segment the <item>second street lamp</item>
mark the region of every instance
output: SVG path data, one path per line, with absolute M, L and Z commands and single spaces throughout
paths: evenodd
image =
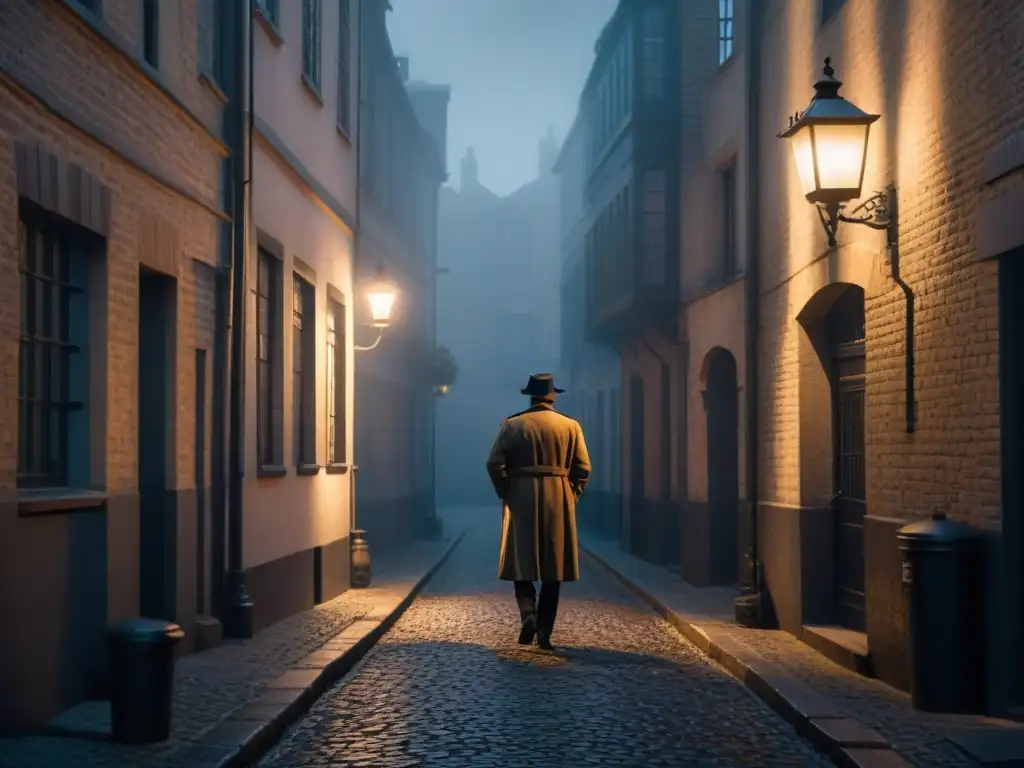
M 836 236 L 839 222 L 865 225 L 878 230 L 888 229 L 893 217 L 892 208 L 895 204 L 895 187 L 890 184 L 885 191 L 876 193 L 846 214 L 843 205 L 861 196 L 870 127 L 881 116 L 865 112 L 838 94 L 843 83 L 835 78 L 830 58 L 826 58 L 822 77 L 814 83 L 815 95 L 806 109 L 790 117 L 790 124 L 778 137 L 791 141 L 796 166 L 805 198 L 816 206 L 831 248 L 837 244 Z
M 354 345 L 355 351 L 370 351 L 378 346 L 383 336 L 383 331 L 390 326 L 392 315 L 399 291 L 394 282 L 389 279 L 381 266 L 377 270 L 373 279 L 366 289 L 366 294 L 371 316 L 371 327 L 378 329 L 378 336 L 372 344 L 366 346 Z

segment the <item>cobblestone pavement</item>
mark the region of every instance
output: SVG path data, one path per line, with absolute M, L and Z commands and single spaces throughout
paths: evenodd
M 922 768 L 968 768 L 979 763 L 969 758 L 948 739 L 947 735 L 959 729 L 973 727 L 997 727 L 997 721 L 981 716 L 936 714 L 913 710 L 908 695 L 876 679 L 865 677 L 838 665 L 788 633 L 745 629 L 732 623 L 731 595 L 726 595 L 727 604 L 721 605 L 724 592 L 721 588 L 699 589 L 682 582 L 678 576 L 622 552 L 616 543 L 590 537 L 586 546 L 671 608 L 683 614 L 696 614 L 693 622 L 706 628 L 712 627 L 753 650 L 783 673 L 799 680 L 830 700 L 842 712 L 858 722 L 879 732 L 906 761 Z
M 271 681 L 373 609 L 373 593 L 351 589 L 331 601 L 285 619 L 259 633 L 249 641 L 227 641 L 213 649 L 183 657 L 177 662 L 172 737 L 162 744 L 137 746 L 63 736 L 34 736 L 0 739 L 0 768 L 104 768 L 108 766 L 143 768 L 193 765 L 197 750 L 193 745 L 203 735 L 238 708 L 259 697 Z M 415 581 L 438 559 L 439 544 L 423 543 L 393 556 L 375 558 L 375 586 Z
M 516 646 L 517 616 L 510 584 L 496 581 L 497 532 L 474 528 L 404 616 L 351 675 L 323 697 L 264 761 L 265 768 L 332 766 L 443 766 L 447 767 L 528 766 L 826 766 L 830 764 L 748 690 L 647 609 L 600 569 L 584 561 L 581 582 L 564 585 L 553 654 Z

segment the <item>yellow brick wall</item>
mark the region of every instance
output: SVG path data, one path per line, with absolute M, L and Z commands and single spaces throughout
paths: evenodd
M 108 349 L 90 353 L 93 361 L 105 361 L 107 402 L 105 475 L 92 478 L 112 494 L 136 488 L 137 300 L 141 223 L 147 220 L 161 219 L 178 242 L 178 341 L 176 410 L 176 486 L 191 484 L 194 419 L 194 324 L 195 310 L 193 260 L 212 262 L 216 260 L 218 220 L 210 210 L 219 201 L 220 165 L 225 149 L 210 133 L 217 130 L 221 106 L 215 95 L 199 83 L 196 68 L 195 0 L 167 3 L 163 13 L 174 13 L 181 39 L 163 49 L 177 78 L 167 84 L 197 118 L 189 117 L 128 59 L 63 3 L 5 0 L 0 28 L 0 276 L 0 360 L 18 360 L 19 311 L 17 231 L 18 223 L 14 143 L 29 143 L 81 167 L 112 190 L 111 232 L 106 255 Z M 0 488 L 14 488 L 17 448 L 17 365 L 0 368 Z M 129 21 L 141 19 L 139 0 L 106 0 L 110 26 L 122 33 L 131 33 Z M 149 173 L 125 161 L 124 153 L 140 160 Z M 134 55 L 132 37 L 119 40 Z M 42 94 L 52 109 L 38 103 Z M 83 125 L 85 131 L 68 122 L 68 118 Z
M 1024 121 L 1024 102 L 1009 95 L 1023 92 L 1024 4 L 1012 2 L 963 3 L 958 0 L 849 0 L 832 20 L 820 26 L 816 4 L 803 0 L 774 0 L 767 9 L 762 75 L 762 301 L 760 350 L 762 499 L 793 504 L 817 502 L 802 497 L 800 470 L 799 332 L 795 317 L 829 277 L 822 263 L 862 278 L 867 289 L 867 473 L 869 514 L 894 517 L 923 516 L 940 507 L 984 527 L 996 524 L 1000 515 L 996 264 L 974 262 L 975 224 L 983 156 Z M 904 433 L 904 296 L 885 271 L 882 255 L 883 235 L 857 226 L 840 227 L 839 242 L 848 245 L 839 256 L 822 262 L 827 246 L 815 213 L 800 194 L 789 146 L 773 136 L 787 124 L 787 116 L 807 105 L 825 56 L 831 56 L 845 97 L 867 111 L 883 114 L 872 130 L 864 187 L 865 196 L 892 180 L 899 184 L 901 273 L 916 295 L 917 431 Z

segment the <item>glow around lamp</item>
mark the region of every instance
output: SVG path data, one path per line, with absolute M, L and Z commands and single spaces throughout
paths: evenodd
M 367 286 L 366 293 L 371 315 L 372 326 L 381 329 L 385 329 L 389 327 L 395 303 L 398 297 L 398 288 L 385 274 L 383 267 L 379 267 L 372 282 Z
M 850 217 L 843 214 L 843 204 L 861 197 L 870 127 L 881 116 L 867 113 L 838 95 L 842 83 L 835 78 L 830 58 L 826 58 L 822 76 L 814 84 L 815 94 L 805 110 L 792 116 L 788 127 L 777 138 L 790 140 L 801 186 L 806 199 L 816 205 L 831 247 L 835 245 L 839 221 L 866 225 L 876 229 L 886 229 L 891 221 L 889 203 L 895 204 L 894 189 L 891 185 L 886 192 L 879 192 L 855 208 Z M 862 210 L 866 215 L 856 216 Z
M 790 119 L 790 126 L 778 136 L 791 140 L 796 165 L 805 197 L 812 203 L 841 203 L 860 197 L 866 160 L 867 144 L 871 125 L 879 119 L 880 115 L 869 114 L 837 94 L 842 84 L 836 77 L 827 57 L 822 77 L 814 84 L 815 94 L 807 108 Z

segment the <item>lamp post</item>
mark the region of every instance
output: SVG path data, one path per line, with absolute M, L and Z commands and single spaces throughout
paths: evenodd
M 885 191 L 877 192 L 846 213 L 845 205 L 861 195 L 870 127 L 881 116 L 867 113 L 838 95 L 842 82 L 835 78 L 830 58 L 826 58 L 822 77 L 814 83 L 815 95 L 806 109 L 790 117 L 788 127 L 777 137 L 790 140 L 801 185 L 806 199 L 815 206 L 832 248 L 837 244 L 836 236 L 840 222 L 867 226 L 879 230 L 888 230 L 895 222 L 896 189 L 894 184 L 889 184 Z

